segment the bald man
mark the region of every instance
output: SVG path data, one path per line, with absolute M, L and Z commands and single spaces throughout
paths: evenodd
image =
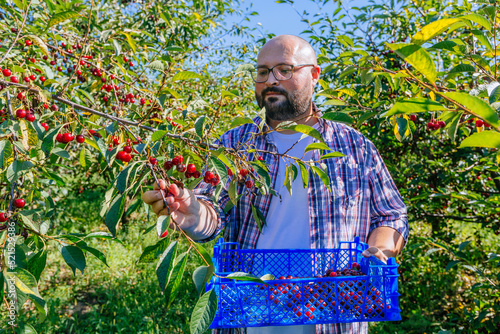
M 224 228 L 224 240 L 238 243 L 241 249 L 290 249 L 335 248 L 340 241 L 351 241 L 357 236 L 370 247 L 362 254 L 367 257 L 374 256 L 384 261 L 400 253 L 408 237 L 408 225 L 405 205 L 377 150 L 370 141 L 357 131 L 343 124 L 324 120 L 312 101 L 314 88 L 319 79 L 320 71 L 314 50 L 308 42 L 298 36 L 282 35 L 269 40 L 260 51 L 252 76 L 255 83 L 255 94 L 258 105 L 266 110 L 266 121 L 256 117 L 253 124 L 245 124 L 224 134 L 219 143 L 226 147 L 235 148 L 253 138 L 249 144 L 254 148 L 271 152 L 261 156 L 269 167 L 271 181 L 278 196 L 264 195 L 256 191 L 247 192 L 241 184 L 237 192 L 243 195 L 236 206 L 225 213 L 224 209 L 229 200 L 228 191 L 222 190 L 217 204 L 212 202 L 213 187 L 205 183 L 201 184 L 192 192 L 172 184 L 167 188 L 175 196 L 166 198 L 172 217 L 192 239 L 202 242 L 213 240 Z M 292 159 L 283 157 L 283 153 L 306 161 L 319 159 L 319 151 L 304 152 L 306 147 L 317 140 L 289 130 L 281 130 L 262 133 L 257 125 L 264 121 L 264 129 L 275 129 L 282 121 L 290 121 L 311 126 L 318 130 L 331 150 L 346 154 L 341 158 L 324 160 L 331 183 L 331 191 L 327 189 L 317 175 L 309 171 L 309 183 L 306 189 L 298 177 L 292 184 L 291 193 L 284 187 L 286 166 L 295 163 Z M 246 328 L 248 334 L 292 333 L 297 334 L 367 333 L 367 323 L 349 323 L 278 327 Z M 145 192 L 142 200 L 150 204 L 157 215 L 168 214 L 156 185 L 154 190 Z M 260 231 L 252 216 L 252 206 L 258 208 L 266 218 L 267 225 Z M 162 179 L 159 186 L 165 191 L 166 185 Z M 219 333 L 234 333 L 231 329 Z M 248 154 L 248 159 L 254 159 L 253 154 Z

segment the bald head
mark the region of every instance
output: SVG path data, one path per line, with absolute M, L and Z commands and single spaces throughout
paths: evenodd
M 285 57 L 293 59 L 295 64 L 302 64 L 304 63 L 317 65 L 317 61 L 315 52 L 311 45 L 307 41 L 300 37 L 293 35 L 279 35 L 266 42 L 259 53 L 257 61 L 258 63 L 262 56 L 270 52 L 275 52 L 277 51 L 282 52 Z

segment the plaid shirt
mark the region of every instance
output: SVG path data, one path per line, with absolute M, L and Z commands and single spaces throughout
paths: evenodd
M 334 151 L 344 153 L 345 157 L 325 159 L 332 192 L 326 187 L 318 176 L 309 171 L 309 183 L 307 187 L 311 248 L 337 248 L 339 241 L 351 241 L 358 235 L 361 241 L 367 242 L 369 234 L 373 229 L 382 226 L 392 227 L 400 233 L 407 242 L 409 231 L 406 207 L 381 157 L 372 142 L 357 131 L 341 123 L 329 121 L 319 118 L 319 131 L 327 145 Z M 224 228 L 224 241 L 237 242 L 241 249 L 255 249 L 260 232 L 252 214 L 251 202 L 267 217 L 272 195 L 263 196 L 258 190 L 250 194 L 246 193 L 243 184 L 238 186 L 238 194 L 244 193 L 237 205 L 226 214 L 222 210 L 230 199 L 227 191 L 223 190 L 220 195 L 218 205 L 219 223 L 215 234 L 204 241 L 213 240 Z M 241 149 L 241 143 L 247 143 L 252 133 L 257 134 L 261 132 L 257 126 L 262 120 L 257 116 L 252 124 L 245 124 L 222 135 L 219 143 L 228 148 Z M 345 324 L 325 324 L 316 326 L 316 332 L 323 334 L 350 333 L 367 333 L 368 323 L 349 323 Z M 278 152 L 269 134 L 256 135 L 252 143 L 253 148 L 273 152 Z M 263 159 L 268 165 L 273 188 L 276 180 L 279 158 L 272 154 L 262 154 Z M 209 202 L 214 188 L 202 182 L 195 192 L 199 198 Z M 220 330 L 216 333 L 232 333 L 245 332 L 244 330 Z M 312 159 L 319 160 L 319 150 L 314 150 Z M 248 159 L 253 159 L 253 154 L 248 154 Z

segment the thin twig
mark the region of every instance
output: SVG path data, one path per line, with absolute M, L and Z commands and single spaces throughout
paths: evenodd
M 29 7 L 31 6 L 32 0 L 31 0 L 26 8 L 26 9 L 21 26 L 18 30 L 17 34 L 14 40 L 9 48 L 4 54 L 0 60 L 0 62 L 1 64 L 6 57 L 7 57 L 21 35 L 22 30 L 24 27 L 28 14 Z

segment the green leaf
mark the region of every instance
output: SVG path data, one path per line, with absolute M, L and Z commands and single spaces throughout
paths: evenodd
M 32 162 L 30 161 L 24 161 L 14 160 L 12 164 L 7 168 L 6 177 L 9 183 L 12 183 L 18 179 L 23 173 L 24 172 L 28 170 L 34 166 Z
M 38 288 L 37 281 L 33 275 L 28 271 L 24 269 L 20 268 L 16 268 L 13 272 L 7 272 L 6 277 L 8 281 L 15 280 L 16 291 L 18 299 L 18 308 L 22 306 L 28 297 L 34 304 L 40 313 L 40 321 L 43 321 L 47 313 L 47 306 L 45 300 L 40 296 Z
M 76 269 L 80 270 L 83 275 L 86 264 L 86 260 L 83 251 L 79 248 L 75 246 L 67 245 L 69 246 L 62 246 L 60 251 L 63 257 L 66 262 L 71 268 L 75 276 L 76 274 Z
M 37 332 L 31 325 L 27 323 L 22 322 L 16 325 L 18 326 L 16 329 L 16 334 L 37 334 Z
M 463 140 L 459 148 L 470 147 L 480 147 L 493 148 L 500 149 L 500 133 L 495 131 L 484 131 L 477 133 L 475 133 Z
M 40 279 L 40 276 L 44 269 L 46 264 L 47 254 L 43 248 L 42 250 L 34 254 L 29 260 L 27 266 L 27 270 L 34 276 L 37 281 Z
M 214 267 L 212 266 L 199 266 L 193 273 L 193 274 L 192 278 L 195 284 L 197 290 L 200 295 L 204 290 L 206 284 L 211 278 L 214 272 Z
M 320 157 L 320 160 L 324 160 L 325 159 L 341 157 L 346 156 L 342 153 L 338 152 L 330 152 L 332 153 L 328 153 Z
M 473 13 L 463 16 L 461 16 L 460 19 L 464 19 L 469 20 L 478 24 L 483 27 L 489 31 L 491 31 L 492 27 L 491 24 L 488 19 L 480 15 L 475 13 Z
M 453 260 L 449 262 L 446 267 L 445 271 L 448 271 L 455 266 L 461 262 L 462 261 Z
M 211 256 L 209 254 L 202 244 L 196 243 L 195 242 L 195 246 L 196 248 L 208 265 L 214 267 Z
M 152 142 L 156 142 L 162 138 L 167 132 L 166 130 L 158 130 L 154 132 L 151 137 Z
M 156 225 L 156 229 L 158 237 L 162 237 L 163 233 L 168 230 L 169 227 L 171 222 L 171 216 L 169 215 L 163 215 L 159 217 L 158 218 Z
M 491 104 L 500 100 L 500 85 L 499 85 L 494 88 L 489 96 L 489 103 Z
M 164 66 L 163 62 L 159 60 L 155 60 L 144 67 L 146 67 L 155 70 L 160 71 L 164 71 Z
M 249 117 L 237 116 L 239 117 L 234 118 L 229 128 L 234 128 L 244 124 L 253 124 L 253 120 Z
M 66 12 L 62 12 L 54 14 L 50 19 L 46 27 L 46 31 L 47 30 L 51 27 L 67 20 L 69 20 L 75 18 L 80 17 L 80 13 L 75 11 L 64 11 Z
M 228 193 L 230 200 L 233 204 L 235 206 L 236 206 L 238 198 L 237 189 L 237 180 L 235 177 L 230 183 L 228 189 Z
M 190 334 L 202 334 L 206 332 L 213 321 L 215 317 L 217 310 L 217 297 L 215 292 L 212 288 L 210 291 L 206 292 L 203 296 L 199 298 L 194 308 L 193 312 L 191 316 L 190 327 Z
M 206 116 L 204 115 L 202 116 L 197 118 L 194 125 L 197 135 L 201 138 L 203 138 L 203 134 L 205 122 Z
M 225 278 L 236 280 L 244 281 L 248 281 L 256 283 L 264 284 L 268 284 L 266 282 L 260 279 L 260 278 L 248 273 L 242 272 L 235 272 L 226 276 Z
M 214 168 L 216 172 L 219 176 L 222 184 L 225 185 L 227 181 L 227 168 L 219 159 L 212 156 L 210 156 L 209 159 L 209 166 L 211 166 L 212 171 Z
M 90 158 L 90 152 L 87 151 L 84 146 L 83 146 L 80 152 L 79 157 L 79 161 L 81 166 L 86 170 L 88 170 L 89 169 L 92 162 L 92 161 Z
M 498 115 L 496 111 L 487 103 L 478 97 L 472 96 L 467 93 L 455 92 L 448 92 L 443 94 L 454 101 L 470 110 L 492 126 L 500 129 L 500 124 Z
M 309 174 L 308 170 L 306 166 L 302 161 L 298 161 L 299 166 L 300 168 L 302 180 L 304 188 L 307 188 L 309 179 Z
M 449 72 L 448 70 L 448 75 L 451 74 L 453 74 L 465 72 L 472 72 L 472 73 L 476 72 L 476 71 L 475 67 L 469 64 L 460 64 L 453 67 Z
M 134 54 L 137 52 L 136 49 L 136 44 L 134 40 L 131 35 L 125 32 L 122 32 L 122 34 L 126 36 L 128 44 L 132 50 Z
M 167 285 L 165 291 L 167 302 L 167 307 L 170 307 L 176 296 L 184 273 L 188 258 L 188 254 L 189 250 L 179 255 L 176 259 L 175 264 L 169 276 L 168 284 Z
M 397 114 L 410 114 L 418 112 L 422 112 L 442 110 L 446 110 L 447 108 L 441 104 L 435 101 L 429 99 L 421 98 L 413 98 L 407 100 L 396 102 L 387 113 L 382 116 L 387 117 Z
M 198 74 L 194 72 L 188 71 L 183 71 L 173 75 L 175 76 L 171 79 L 174 81 L 180 80 L 197 79 L 201 79 L 201 76 Z
M 445 40 L 437 43 L 430 47 L 429 49 L 444 49 L 450 51 L 456 51 L 455 48 L 457 45 L 458 44 L 454 42 L 449 40 Z
M 135 163 L 131 163 L 124 169 L 120 172 L 117 178 L 116 185 L 117 190 L 122 194 L 125 192 L 128 186 L 129 177 L 134 173 L 131 172 L 139 166 Z
M 115 39 L 112 39 L 113 46 L 115 50 L 115 56 L 118 57 L 120 55 L 122 48 L 119 41 Z
M 450 138 L 454 143 L 455 141 L 455 139 L 458 128 L 460 124 L 460 120 L 463 113 L 464 112 L 454 112 L 455 115 L 454 116 L 451 120 L 452 121 L 446 122 L 449 124 L 448 131 Z
M 3 169 L 7 162 L 13 151 L 11 142 L 8 140 L 1 140 L 0 143 L 0 170 Z
M 283 127 L 284 130 L 290 130 L 302 133 L 312 137 L 320 141 L 320 142 L 324 142 L 320 132 L 312 127 L 307 125 L 301 124 L 297 124 L 295 125 L 291 125 Z
M 54 147 L 51 152 L 51 153 L 68 160 L 70 159 L 70 157 L 69 153 L 65 150 L 59 147 Z
M 330 99 L 323 103 L 323 106 L 343 106 L 347 104 L 343 101 L 336 99 Z
M 435 21 L 425 26 L 418 32 L 415 35 L 411 40 L 412 43 L 419 45 L 421 45 L 427 41 L 440 34 L 446 30 L 451 26 L 456 23 L 462 20 L 459 18 L 447 18 Z
M 164 252 L 168 245 L 169 240 L 168 238 L 164 238 L 160 240 L 156 243 L 156 244 L 148 246 L 145 248 L 138 261 L 140 263 L 148 263 L 152 262 L 157 258 Z
M 488 38 L 483 31 L 477 30 L 472 30 L 472 32 L 474 35 L 478 40 L 481 43 L 490 51 L 492 51 L 492 46 Z
M 331 151 L 331 148 L 329 147 L 324 143 L 320 142 L 321 143 L 312 143 L 307 146 L 304 151 L 304 152 L 308 152 L 312 150 L 326 150 Z
M 41 49 L 44 54 L 48 56 L 49 54 L 48 48 L 44 41 L 37 36 L 35 35 L 25 35 L 24 37 L 31 40 L 31 41 Z
M 328 120 L 333 121 L 339 122 L 347 124 L 352 124 L 355 122 L 353 118 L 347 114 L 346 113 L 338 112 L 329 112 L 322 115 L 321 118 Z
M 45 134 L 41 147 L 45 154 L 49 155 L 54 145 L 54 139 L 61 127 L 56 127 L 58 128 L 51 129 Z
M 173 257 L 176 251 L 177 247 L 177 241 L 173 241 L 162 254 L 157 264 L 156 273 L 160 287 L 161 291 L 164 291 L 167 284 L 168 275 L 172 268 L 173 264 Z
M 426 50 L 415 44 L 386 44 L 389 48 L 396 52 L 397 55 L 402 58 L 414 67 L 418 71 L 428 79 L 431 83 L 435 82 L 437 75 L 436 68 L 434 63 L 432 59 Z
M 327 173 L 318 167 L 316 166 L 311 166 L 312 170 L 318 175 L 326 187 L 331 191 L 330 186 L 330 180 Z
M 105 223 L 109 230 L 113 235 L 116 235 L 116 227 L 122 216 L 124 210 L 124 206 L 126 197 L 126 194 L 120 194 L 115 197 L 110 206 L 109 210 L 106 215 L 105 219 Z
M 266 225 L 265 217 L 264 216 L 257 207 L 255 207 L 251 202 L 252 213 L 255 221 L 257 225 L 260 232 L 262 232 L 262 228 Z

